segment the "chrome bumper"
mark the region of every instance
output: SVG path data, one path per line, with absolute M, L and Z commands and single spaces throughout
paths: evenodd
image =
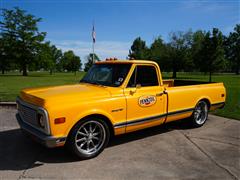
M 62 137 L 58 138 L 48 135 L 47 135 L 31 126 L 23 121 L 18 113 L 16 114 L 16 118 L 18 122 L 18 123 L 23 131 L 30 135 L 34 140 L 42 144 L 47 147 L 51 148 L 59 146 L 63 146 L 64 145 L 66 141 L 66 137 Z

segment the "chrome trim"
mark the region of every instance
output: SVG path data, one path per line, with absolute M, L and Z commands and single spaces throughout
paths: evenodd
M 104 127 L 100 122 L 93 120 L 86 122 L 80 126 L 75 136 L 75 145 L 78 151 L 86 155 L 91 155 L 98 152 L 104 145 L 104 144 L 106 140 L 106 131 Z
M 24 101 L 19 97 L 16 98 L 16 103 L 26 107 L 32 109 L 36 111 L 36 116 L 37 114 L 37 113 L 42 114 L 44 118 L 45 122 L 45 126 L 46 125 L 44 129 L 40 127 L 34 125 L 24 120 L 24 119 L 21 115 L 21 113 L 19 113 L 19 114 L 21 118 L 24 122 L 32 127 L 37 129 L 42 132 L 48 135 L 50 135 L 51 134 L 49 122 L 49 116 L 47 110 L 44 109 L 44 108 L 28 103 Z
M 64 145 L 66 141 L 67 137 L 55 137 L 50 135 L 46 135 L 46 134 L 40 131 L 34 127 L 31 126 L 23 121 L 18 113 L 16 114 L 16 118 L 22 130 L 33 138 L 33 140 L 42 144 L 45 146 L 50 148 Z
M 118 108 L 120 109 L 114 109 L 110 112 L 118 112 L 123 110 L 123 108 Z

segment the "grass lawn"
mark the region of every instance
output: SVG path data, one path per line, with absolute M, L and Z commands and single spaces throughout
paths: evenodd
M 19 93 L 21 89 L 31 87 L 51 86 L 53 85 L 74 84 L 78 83 L 84 74 L 83 72 L 78 72 L 75 77 L 74 73 L 55 73 L 51 75 L 47 72 L 31 72 L 30 71 L 29 76 L 24 77 L 17 73 L 8 73 L 4 75 L 0 75 L 0 101 L 15 101 L 16 97 Z
M 83 72 L 78 72 L 76 76 L 72 73 L 54 73 L 53 75 L 49 75 L 49 73 L 45 72 L 30 72 L 28 77 L 24 77 L 17 73 L 8 73 L 4 75 L 0 75 L 0 101 L 15 101 L 16 97 L 21 89 L 29 87 L 35 87 L 56 85 L 69 84 L 73 84 L 78 83 L 84 74 Z M 217 115 L 236 119 L 240 119 L 240 77 L 232 74 L 220 74 L 218 75 L 214 75 L 212 79 L 215 82 L 223 82 L 227 90 L 227 98 L 226 105 L 224 109 L 220 109 L 212 113 Z M 208 81 L 208 76 L 198 73 L 192 74 L 194 73 L 177 73 L 178 79 L 187 79 L 203 81 Z M 171 77 L 171 73 L 163 73 L 163 78 L 167 78 Z

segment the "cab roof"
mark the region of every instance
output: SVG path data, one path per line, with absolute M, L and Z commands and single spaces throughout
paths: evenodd
M 94 63 L 99 64 L 103 64 L 114 63 L 119 64 L 117 63 L 122 63 L 137 64 L 154 64 L 156 65 L 157 63 L 153 61 L 147 60 L 110 60 L 108 61 L 99 61 Z

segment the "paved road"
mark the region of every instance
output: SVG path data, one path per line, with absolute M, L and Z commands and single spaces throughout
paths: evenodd
M 0 109 L 0 179 L 64 179 L 68 178 L 83 179 L 212 179 L 240 179 L 240 121 L 232 120 L 211 115 L 205 126 L 197 129 L 191 129 L 185 128 L 182 123 L 172 123 L 164 126 L 156 127 L 122 136 L 115 138 L 104 152 L 94 159 L 82 161 L 77 160 L 74 156 L 68 153 L 64 148 L 48 149 L 41 146 L 24 137 L 19 129 L 14 117 L 15 113 L 15 109 Z

